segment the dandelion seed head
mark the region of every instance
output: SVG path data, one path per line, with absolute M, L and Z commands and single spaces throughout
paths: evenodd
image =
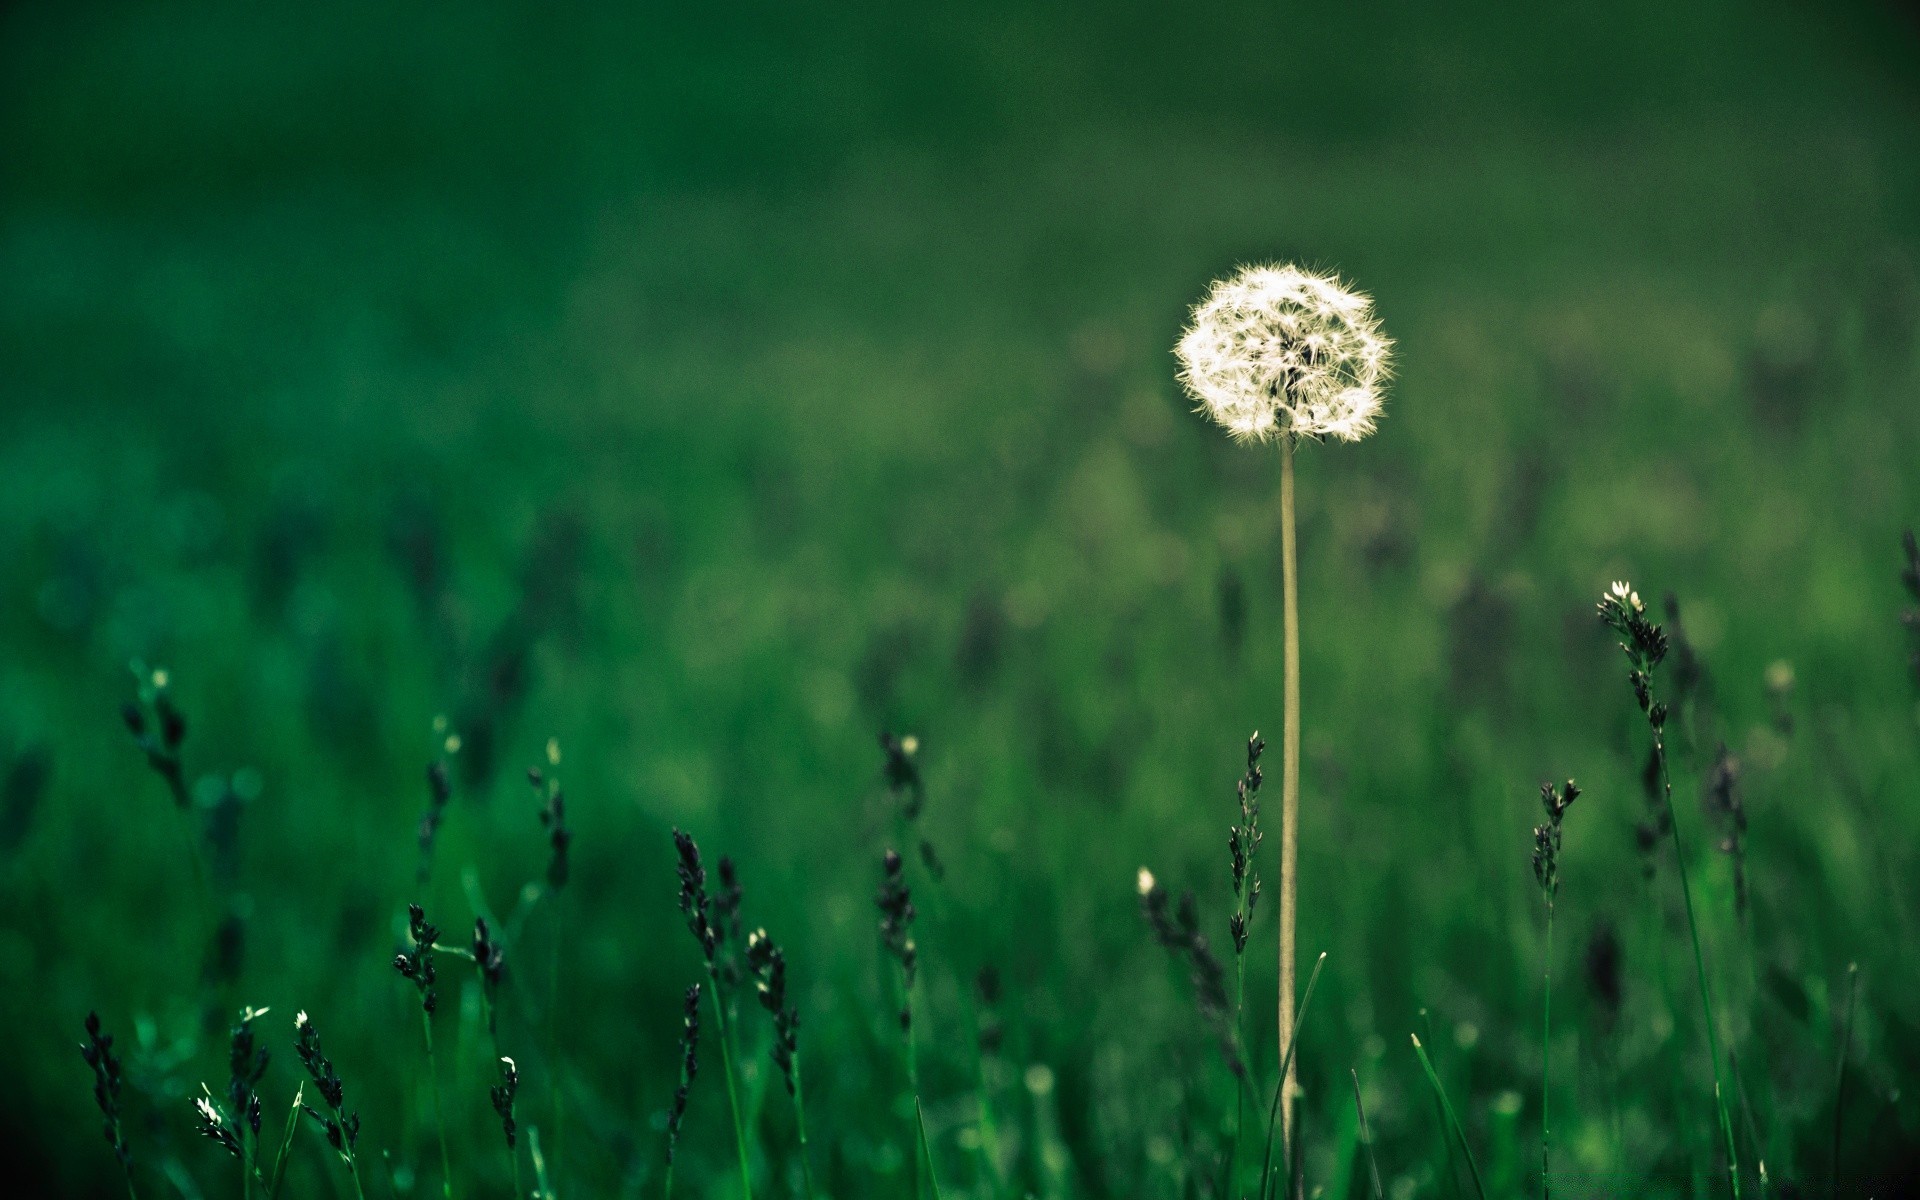
M 1381 333 L 1369 296 L 1345 288 L 1337 277 L 1317 275 L 1290 265 L 1245 267 L 1229 279 L 1218 281 L 1193 311 L 1191 323 L 1175 349 L 1182 366 L 1179 378 L 1200 408 L 1238 440 L 1266 441 L 1285 436 L 1357 441 L 1372 432 L 1382 407 L 1383 387 L 1389 376 L 1392 342 Z

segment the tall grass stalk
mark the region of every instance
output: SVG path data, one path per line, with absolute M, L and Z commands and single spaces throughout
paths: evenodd
M 1554 920 L 1559 880 L 1559 855 L 1562 844 L 1564 815 L 1581 793 L 1574 781 L 1569 779 L 1562 790 L 1549 781 L 1541 786 L 1541 799 L 1548 823 L 1534 827 L 1533 868 L 1546 903 L 1546 934 L 1544 947 L 1542 1001 L 1543 1008 L 1541 1101 L 1542 1111 L 1542 1200 L 1551 1200 L 1551 1010 Z
M 1737 1149 L 1722 1082 L 1720 1050 L 1712 994 L 1688 876 L 1686 854 L 1680 830 L 1679 814 L 1674 811 L 1668 824 L 1675 851 L 1679 878 L 1700 991 L 1714 1085 L 1714 1099 L 1722 1138 L 1728 1158 L 1727 1176 L 1734 1200 L 1740 1200 L 1742 1192 Z M 1672 790 L 1663 735 L 1656 726 L 1654 736 L 1662 786 L 1669 811 L 1673 809 Z
M 1631 665 L 1629 679 L 1652 736 L 1654 761 L 1664 802 L 1662 816 L 1672 841 L 1699 986 L 1714 1085 L 1714 1104 L 1727 1159 L 1727 1178 L 1734 1200 L 1740 1200 L 1742 1189 L 1737 1147 L 1723 1082 L 1719 1041 L 1713 999 L 1689 878 L 1685 846 L 1675 805 L 1664 733 L 1668 715 L 1668 705 L 1656 699 L 1652 675 L 1668 652 L 1668 638 L 1660 626 L 1648 620 L 1639 594 L 1624 582 L 1615 582 L 1599 603 L 1599 619 L 1622 636 L 1621 646 Z
M 1458 1141 L 1467 1161 L 1479 1200 L 1487 1200 L 1487 1192 L 1477 1164 L 1459 1121 L 1418 1035 L 1410 1035 L 1413 1047 L 1431 1087 L 1435 1094 L 1453 1138 Z

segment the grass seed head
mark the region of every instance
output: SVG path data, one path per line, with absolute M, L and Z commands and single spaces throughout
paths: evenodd
M 123 1132 L 121 1117 L 121 1094 L 124 1081 L 121 1063 L 113 1048 L 115 1038 L 105 1033 L 97 1013 L 89 1011 L 84 1023 L 87 1040 L 80 1045 L 81 1056 L 94 1073 L 94 1098 L 102 1116 L 104 1136 L 124 1170 L 131 1166 L 132 1157 Z
M 434 958 L 435 942 L 439 933 L 437 928 L 426 920 L 422 906 L 412 903 L 408 909 L 410 947 L 396 954 L 393 964 L 399 973 L 414 983 L 420 994 L 424 1011 L 429 1014 L 434 1012 L 437 1004 L 436 973 Z
M 476 918 L 472 947 L 475 962 L 484 984 L 490 990 L 497 989 L 504 979 L 505 961 L 504 949 L 500 942 L 493 938 L 491 929 L 485 918 Z
M 1542 805 L 1548 819 L 1546 823 L 1534 828 L 1533 868 L 1539 885 L 1550 907 L 1556 897 L 1559 880 L 1558 861 L 1562 843 L 1562 823 L 1566 812 L 1581 793 L 1575 782 L 1569 778 L 1562 789 L 1549 782 L 1544 782 L 1540 789 Z
M 296 1053 L 329 1110 L 325 1113 L 303 1104 L 303 1111 L 322 1125 L 329 1143 L 342 1159 L 352 1163 L 361 1126 L 358 1114 L 344 1112 L 344 1087 L 331 1062 L 322 1051 L 320 1036 L 306 1013 L 302 1011 L 296 1015 Z
M 699 944 L 704 958 L 710 969 L 715 967 L 718 944 L 718 936 L 712 920 L 711 903 L 706 888 L 706 875 L 698 846 L 689 834 L 675 828 L 673 835 L 677 858 L 676 872 L 680 884 L 678 903 L 689 929 Z
M 1215 282 L 1206 297 L 1193 309 L 1191 323 L 1176 346 L 1182 384 L 1204 412 L 1238 440 L 1265 441 L 1283 437 L 1356 441 L 1374 431 L 1390 369 L 1391 341 L 1382 334 L 1369 297 L 1346 287 L 1336 276 L 1315 274 L 1292 265 L 1246 266 L 1230 278 Z
M 517 1145 L 517 1123 L 515 1113 L 515 1105 L 519 1079 L 517 1065 L 511 1057 L 502 1056 L 500 1060 L 501 1068 L 501 1082 L 489 1088 L 492 1106 L 500 1118 L 507 1148 L 512 1151 Z
M 570 877 L 569 850 L 573 835 L 566 824 L 565 799 L 558 781 L 547 776 L 537 766 L 528 770 L 527 777 L 541 802 L 539 817 L 542 827 L 547 831 L 550 853 L 547 874 L 548 887 L 555 891 L 563 889 Z M 548 753 L 550 764 L 557 765 L 559 755 L 557 743 L 550 739 Z
M 1733 866 L 1735 907 L 1736 915 L 1744 917 L 1748 906 L 1748 877 L 1746 868 L 1745 841 L 1748 819 L 1740 786 L 1741 763 L 1722 742 L 1718 747 L 1713 765 L 1709 771 L 1704 790 L 1705 807 L 1720 829 L 1719 849 L 1731 858 Z
M 687 988 L 684 995 L 681 1044 L 682 1058 L 680 1081 L 674 1096 L 668 1119 L 666 1161 L 671 1167 L 690 1096 L 691 1087 L 698 1073 L 698 1049 L 700 1029 L 700 1009 L 701 985 L 697 982 Z
M 879 927 L 885 950 L 899 962 L 903 977 L 903 1001 L 899 1016 L 902 1030 L 911 1028 L 911 1007 L 904 997 L 911 994 L 917 968 L 917 949 L 911 930 L 916 914 L 904 876 L 904 862 L 897 851 L 888 848 L 883 857 L 883 879 L 875 901 L 881 915 Z

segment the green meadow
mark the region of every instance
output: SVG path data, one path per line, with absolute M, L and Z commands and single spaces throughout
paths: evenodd
M 665 1197 L 712 1196 L 908 1199 L 1255 1198 L 1541 1195 L 1541 1077 L 1551 1065 L 1552 1194 L 1567 1198 L 1901 1196 L 1920 1178 L 1920 615 L 1902 532 L 1920 523 L 1920 27 L 1899 4 L 1348 5 L 342 4 L 163 3 L 0 6 L 0 1141 L 24 1196 L 252 1197 Z M 1275 1020 L 1283 654 L 1278 451 L 1231 441 L 1182 394 L 1172 347 L 1210 281 L 1259 260 L 1333 271 L 1372 297 L 1396 366 L 1376 434 L 1298 449 L 1301 642 L 1300 978 L 1326 956 L 1300 1027 L 1297 1154 L 1265 1133 L 1284 1043 Z M 1671 646 L 1656 674 L 1673 799 L 1647 784 L 1651 731 L 1596 603 L 1616 579 L 1636 587 Z M 1245 993 L 1238 1080 L 1188 953 L 1163 947 L 1136 884 L 1144 866 Z M 1260 900 L 1237 956 L 1227 839 L 1251 734 L 1265 736 Z M 805 1149 L 746 939 L 760 928 L 781 948 L 804 1083 Z M 1546 904 L 1532 864 L 1543 782 L 1568 780 L 1544 1043 Z M 681 901 L 674 830 L 698 841 L 716 930 L 712 971 Z M 90 1010 L 113 1040 L 121 1166 L 78 1045 Z M 433 1013 L 402 972 L 412 903 L 440 930 Z M 304 1011 L 345 1091 L 336 1114 L 295 1048 Z M 686 988 L 702 984 L 698 1069 L 677 1119 Z M 876 906 L 889 848 L 914 911 L 904 934 Z M 265 1074 L 234 1083 L 233 1028 L 249 1005 Z M 489 1094 L 506 1054 L 519 1068 L 514 1149 Z M 244 1124 L 251 1093 L 265 1118 L 231 1155 L 194 1106 L 209 1095 L 224 1131 Z M 494 983 L 470 959 L 475 917 L 486 917 L 505 957 Z M 1704 1011 L 1678 869 L 1684 860 L 1713 1006 Z M 358 1113 L 351 1174 L 325 1124 Z

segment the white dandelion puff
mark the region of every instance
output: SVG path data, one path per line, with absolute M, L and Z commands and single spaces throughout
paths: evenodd
M 1345 288 L 1337 277 L 1317 275 L 1292 266 L 1250 266 L 1217 283 L 1197 306 L 1176 350 L 1181 363 L 1180 381 L 1207 414 L 1239 440 L 1264 441 L 1286 436 L 1357 441 L 1374 430 L 1390 368 L 1392 342 L 1381 333 L 1369 296 Z

